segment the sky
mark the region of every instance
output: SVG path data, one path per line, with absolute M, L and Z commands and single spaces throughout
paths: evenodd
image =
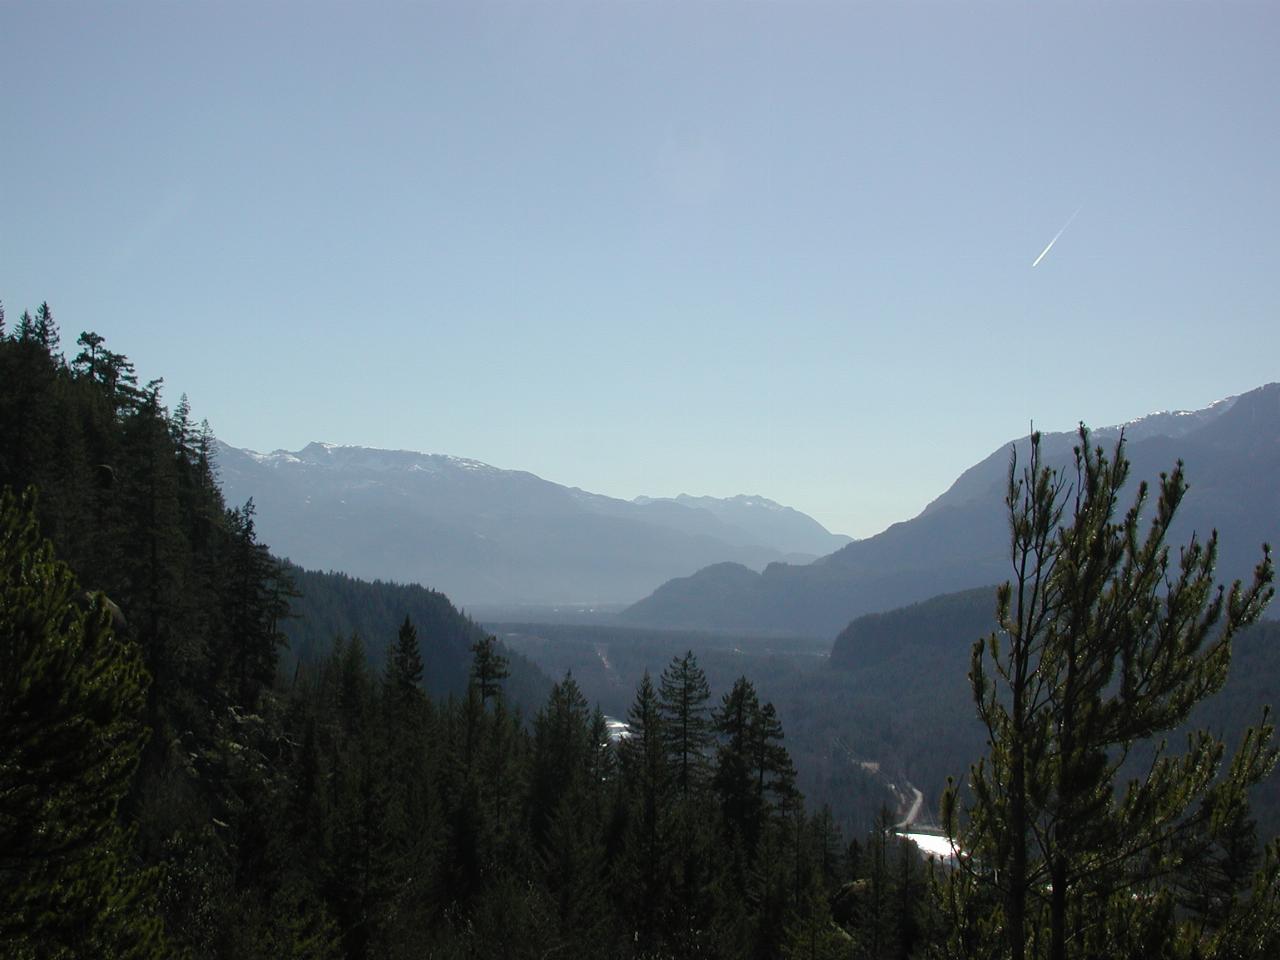
M 1273 3 L 1104 3 L 722 2 L 194 3 L 0 2 L 0 295 L 10 320 L 47 300 L 71 353 L 79 331 L 96 330 L 174 402 L 182 392 L 223 441 L 256 450 L 296 449 L 314 440 L 458 455 L 614 496 L 759 493 L 809 513 L 833 530 L 862 538 L 916 514 L 970 465 L 1029 429 L 1114 424 L 1162 409 L 1193 409 L 1280 378 L 1280 66 L 1280 7 Z

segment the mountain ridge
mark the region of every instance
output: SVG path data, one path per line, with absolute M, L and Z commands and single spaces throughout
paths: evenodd
M 853 542 L 803 568 L 774 562 L 759 573 L 743 570 L 733 576 L 734 589 L 727 591 L 728 576 L 723 568 L 698 572 L 665 585 L 619 615 L 624 622 L 647 626 L 709 629 L 754 628 L 832 636 L 855 617 L 1008 578 L 1007 525 L 1003 502 L 1011 449 L 1024 465 L 1029 441 L 1023 438 L 996 450 L 964 472 L 916 517 L 894 524 L 875 536 Z M 1184 542 L 1193 531 L 1223 530 L 1219 569 L 1230 579 L 1248 575 L 1259 556 L 1261 540 L 1280 540 L 1280 497 L 1273 479 L 1280 470 L 1280 384 L 1271 383 L 1196 411 L 1158 414 L 1091 432 L 1091 439 L 1108 450 L 1123 429 L 1134 478 L 1150 480 L 1185 459 L 1190 489 L 1170 542 Z M 1069 469 L 1075 433 L 1045 433 L 1041 443 L 1046 463 Z
M 255 498 L 263 533 L 280 553 L 306 567 L 341 570 L 357 577 L 422 583 L 467 604 L 625 604 L 640 598 L 665 581 L 715 562 L 734 561 L 758 569 L 773 561 L 806 562 L 844 542 L 805 514 L 761 497 L 708 498 L 624 500 L 554 483 L 527 471 L 507 469 L 456 456 L 313 442 L 298 450 L 263 453 L 218 442 L 219 475 L 230 503 Z

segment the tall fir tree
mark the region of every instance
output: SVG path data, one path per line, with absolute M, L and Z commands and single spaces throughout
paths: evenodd
M 657 692 L 647 671 L 643 675 L 628 715 L 628 736 L 621 741 L 620 752 L 622 788 L 628 814 L 624 828 L 623 847 L 617 868 L 619 895 L 639 953 L 643 955 L 658 947 L 662 916 L 670 909 L 670 879 L 672 855 L 668 809 L 671 797 L 671 777 L 664 749 L 663 725 L 659 713 Z
M 502 681 L 509 677 L 508 660 L 499 653 L 496 636 L 485 636 L 474 643 L 472 647 L 473 657 L 471 672 L 471 678 L 477 688 L 482 704 L 500 695 Z
M 659 679 L 658 715 L 662 723 L 663 739 L 676 790 L 683 802 L 693 799 L 705 786 L 708 773 L 711 733 L 708 706 L 710 692 L 706 677 L 691 650 L 682 657 L 674 657 Z

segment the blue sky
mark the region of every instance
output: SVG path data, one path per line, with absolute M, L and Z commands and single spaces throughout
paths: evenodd
M 11 317 L 48 299 L 69 343 L 90 328 L 193 406 L 228 443 L 266 450 L 321 440 L 459 454 L 614 496 L 761 493 L 811 513 L 833 529 L 862 537 L 915 514 L 963 469 L 1027 429 L 1119 422 L 1158 409 L 1196 407 L 1279 378 L 1280 7 L 1258 3 L 523 2 L 519 3 L 0 3 L 0 295 Z M 1079 214 L 1038 268 L 1031 262 L 1078 208 Z

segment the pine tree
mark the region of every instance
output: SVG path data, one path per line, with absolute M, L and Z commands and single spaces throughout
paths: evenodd
M 117 805 L 128 790 L 145 734 L 141 723 L 148 681 L 137 649 L 114 636 L 109 612 L 100 593 L 87 609 L 73 577 L 37 532 L 33 494 L 19 501 L 8 491 L 0 493 L 0 875 L 0 953 L 12 958 L 104 956 L 138 958 L 164 955 L 159 926 L 153 910 L 157 876 L 133 866 L 130 836 L 117 823 Z
M 762 829 L 765 815 L 763 789 L 757 789 L 754 765 L 756 753 L 754 737 L 760 722 L 760 704 L 753 685 L 744 677 L 740 677 L 723 699 L 713 718 L 714 731 L 722 738 L 717 750 L 715 771 L 712 783 L 720 804 L 723 823 L 729 834 L 728 839 L 741 845 L 741 853 L 750 864 Z
M 748 859 L 752 857 L 770 816 L 795 795 L 794 771 L 789 755 L 781 743 L 783 732 L 772 703 L 761 704 L 753 684 L 745 676 L 738 679 L 713 717 L 713 728 L 722 739 L 718 749 L 713 785 L 720 800 L 725 825 L 743 842 Z
M 257 539 L 254 504 L 251 498 L 243 507 L 228 512 L 226 518 L 231 534 L 225 546 L 222 588 L 226 614 L 220 659 L 221 672 L 227 692 L 235 702 L 254 709 L 261 692 L 274 683 L 279 651 L 285 640 L 280 621 L 288 614 L 288 598 L 294 594 L 292 583 L 280 564 Z
M 47 302 L 42 302 L 36 313 L 32 328 L 34 338 L 44 350 L 52 356 L 57 356 L 60 348 L 60 334 L 50 308 Z
M 591 740 L 591 713 L 578 685 L 570 673 L 554 686 L 546 704 L 535 718 L 531 791 L 531 817 L 534 841 L 539 844 L 544 841 L 561 800 L 571 788 L 585 777 L 591 768 L 594 752 Z
M 647 670 L 639 684 L 628 717 L 629 736 L 622 741 L 620 751 L 623 794 L 629 805 L 618 872 L 619 898 L 632 931 L 638 952 L 642 955 L 656 948 L 660 917 L 668 907 L 671 861 L 673 852 L 670 848 L 669 823 L 666 812 L 671 792 L 671 782 L 664 751 L 662 722 L 659 716 L 657 694 Z
M 103 346 L 105 338 L 95 332 L 83 331 L 77 339 L 77 345 L 82 348 L 72 362 L 72 369 L 80 376 L 85 377 L 94 382 L 98 382 L 100 357 L 104 353 Z
M 400 704 L 414 701 L 421 696 L 421 686 L 423 675 L 423 665 L 416 629 L 407 614 L 387 659 L 384 676 L 385 695 Z
M 153 380 L 143 390 L 140 404 L 121 426 L 121 453 L 134 467 L 115 491 L 122 511 L 123 539 L 135 548 L 123 553 L 119 561 L 126 592 L 121 596 L 140 635 L 151 672 L 167 691 L 182 661 L 192 653 L 183 647 L 185 625 L 178 606 L 185 594 L 184 558 L 189 554 L 180 529 L 178 480 L 174 452 L 160 399 L 161 380 Z
M 683 802 L 687 802 L 698 794 L 706 781 L 711 734 L 707 706 L 710 695 L 708 683 L 691 650 L 682 657 L 674 657 L 660 678 L 658 705 L 658 715 L 662 723 L 663 739 L 676 790 Z
M 471 670 L 471 679 L 476 684 L 482 703 L 501 694 L 501 682 L 509 676 L 508 661 L 498 651 L 497 639 L 493 636 L 487 636 L 472 644 L 473 662 Z
M 1038 435 L 1032 435 L 1030 464 L 1020 478 L 1011 461 L 1007 494 L 1014 580 L 997 591 L 998 632 L 975 643 L 970 674 L 979 716 L 987 729 L 992 752 L 970 770 L 971 799 L 962 811 L 954 788 L 944 798 L 944 820 L 963 853 L 949 891 L 957 952 L 970 951 L 983 930 L 1000 931 L 1008 956 L 1076 956 L 1173 951 L 1193 928 L 1199 955 L 1215 955 L 1215 937 L 1228 934 L 1235 910 L 1263 910 L 1268 949 L 1276 937 L 1275 888 L 1261 900 L 1247 897 L 1242 885 L 1222 891 L 1225 919 L 1195 915 L 1190 903 L 1176 904 L 1175 876 L 1186 875 L 1225 844 L 1236 842 L 1247 813 L 1246 790 L 1270 771 L 1276 760 L 1267 719 L 1247 734 L 1224 771 L 1225 744 L 1204 730 L 1190 734 L 1185 754 L 1171 754 L 1157 737 L 1183 723 L 1194 705 L 1223 686 L 1235 632 L 1257 618 L 1271 595 L 1272 568 L 1267 547 L 1250 586 L 1213 587 L 1218 538 L 1192 539 L 1172 561 L 1165 538 L 1187 488 L 1181 464 L 1160 479 L 1157 501 L 1149 506 L 1144 483 L 1124 517 L 1115 518 L 1116 503 L 1129 474 L 1121 438 L 1109 460 L 1081 427 L 1073 480 L 1042 465 Z M 1142 766 L 1125 764 L 1145 749 Z M 1150 515 L 1146 532 L 1139 529 L 1142 513 Z

